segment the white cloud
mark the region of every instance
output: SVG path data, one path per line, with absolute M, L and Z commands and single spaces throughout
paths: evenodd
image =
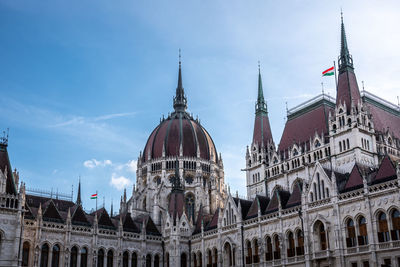
M 92 169 L 96 167 L 101 167 L 110 166 L 112 165 L 112 161 L 111 160 L 107 160 L 99 161 L 95 159 L 90 159 L 92 160 L 87 160 L 82 164 L 87 168 Z
M 132 185 L 132 181 L 129 179 L 123 176 L 118 176 L 114 173 L 113 173 L 110 181 L 110 185 L 116 188 L 116 189 L 121 190 Z

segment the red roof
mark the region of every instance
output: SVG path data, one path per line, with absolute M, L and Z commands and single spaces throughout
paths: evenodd
M 379 132 L 386 132 L 389 128 L 389 132 L 395 136 L 396 138 L 400 138 L 400 116 L 397 116 L 376 106 L 369 102 L 365 102 L 368 107 L 373 119 L 375 130 Z
M 180 218 L 182 216 L 184 208 L 184 196 L 182 192 L 172 192 L 170 196 L 168 210 L 171 217 L 173 218 L 175 224 L 175 220 L 177 217 Z
M 189 157 L 197 157 L 197 150 L 199 147 L 200 158 L 208 160 L 212 158 L 215 162 L 217 158 L 216 149 L 211 137 L 205 129 L 187 113 L 174 113 L 170 116 L 161 122 L 151 134 L 144 149 L 144 155 L 143 160 L 147 161 L 150 154 L 150 158 L 158 158 L 162 157 L 163 148 L 165 151 L 165 156 L 179 156 L 180 147 L 182 144 L 183 155 Z
M 294 185 L 293 191 L 289 198 L 287 203 L 286 204 L 286 208 L 287 208 L 302 204 L 301 203 L 301 198 L 302 186 L 300 182 L 296 182 L 295 187 Z
M 362 187 L 363 185 L 363 179 L 360 172 L 357 164 L 355 164 L 352 170 L 344 188 L 344 191 L 347 191 Z
M 338 84 L 337 93 L 336 104 L 342 103 L 346 103 L 347 110 L 349 113 L 351 105 L 352 101 L 356 106 L 359 101 L 361 97 L 360 94 L 355 74 L 351 71 L 346 71 L 338 75 Z
M 309 141 L 311 137 L 313 137 L 316 131 L 319 135 L 328 133 L 328 128 L 327 123 L 328 119 L 329 111 L 333 112 L 333 108 L 325 104 L 321 103 L 321 104 L 314 108 L 310 108 L 310 110 L 303 112 L 298 116 L 293 117 L 286 122 L 285 126 L 279 145 L 279 151 L 283 151 L 288 149 L 292 145 L 295 143 L 300 145 Z M 307 110 L 307 107 L 303 108 Z
M 257 142 L 260 146 L 263 143 L 265 147 L 267 145 L 269 141 L 272 141 L 272 135 L 268 116 L 267 115 L 259 114 L 260 115 L 256 115 L 254 124 L 253 139 L 253 144 Z
M 378 170 L 374 178 L 373 179 L 372 183 L 384 182 L 384 181 L 393 179 L 397 177 L 396 172 L 396 170 L 393 164 L 388 156 L 385 156 L 382 161 Z

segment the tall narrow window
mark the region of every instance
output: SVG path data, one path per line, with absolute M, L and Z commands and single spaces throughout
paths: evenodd
M 272 242 L 270 237 L 267 237 L 266 240 L 266 246 L 265 261 L 271 261 L 273 259 Z
M 250 241 L 248 241 L 246 242 L 247 246 L 246 244 L 247 248 L 247 251 L 246 264 L 252 264 L 252 249 Z
M 123 254 L 123 258 L 122 263 L 123 267 L 129 267 L 129 254 L 126 250 Z
M 60 253 L 60 249 L 59 245 L 54 245 L 53 247 L 52 258 L 52 262 L 51 266 L 54 267 L 59 267 Z
M 295 255 L 295 244 L 294 237 L 292 232 L 289 232 L 288 237 L 288 243 L 287 256 L 290 257 L 294 257 Z
M 103 249 L 100 249 L 98 252 L 97 267 L 104 267 L 104 258 L 105 254 Z
M 297 233 L 297 244 L 298 246 L 296 248 L 296 254 L 299 255 L 304 255 L 304 241 L 303 232 L 300 230 L 298 230 Z
M 23 246 L 22 259 L 22 266 L 28 266 L 29 262 L 30 246 L 29 242 L 24 242 Z
M 84 246 L 81 250 L 80 261 L 80 267 L 87 267 L 88 265 L 87 261 L 88 259 L 88 249 L 85 247 Z M 127 267 L 129 267 L 128 265 Z
M 346 226 L 347 228 L 347 236 L 346 241 L 347 247 L 352 247 L 356 246 L 356 238 L 354 222 L 352 219 L 349 219 L 347 222 Z
M 78 250 L 76 246 L 72 247 L 70 255 L 70 267 L 77 267 L 77 262 Z
M 41 250 L 41 254 L 40 267 L 47 267 L 48 265 L 49 250 L 49 246 L 47 244 L 43 244 Z
M 258 241 L 256 240 L 254 240 L 254 250 L 253 259 L 253 263 L 259 263 L 259 254 Z
M 382 212 L 381 211 L 378 215 L 378 241 L 381 242 L 388 242 L 389 240 L 389 234 L 387 221 L 386 216 L 386 214 Z
M 392 229 L 391 234 L 392 240 L 400 240 L 400 212 L 396 209 L 391 213 L 392 225 Z
M 360 246 L 367 245 L 368 243 L 368 236 L 367 229 L 366 220 L 364 217 L 360 217 L 358 220 L 359 233 L 358 240 L 358 245 Z
M 159 255 L 155 255 L 154 262 L 154 263 L 153 267 L 159 267 L 160 262 Z
M 186 209 L 186 213 L 189 220 L 193 222 L 194 220 L 195 207 L 195 203 L 194 196 L 192 194 L 188 194 L 186 197 L 185 201 Z
M 280 259 L 281 257 L 280 247 L 280 243 L 278 235 L 275 235 L 274 240 L 275 249 L 274 254 L 274 259 Z
M 113 267 L 113 251 L 111 250 L 109 250 L 107 254 L 107 267 Z
M 134 252 L 133 251 L 132 256 L 131 267 L 137 267 L 138 266 L 137 263 L 137 254 Z

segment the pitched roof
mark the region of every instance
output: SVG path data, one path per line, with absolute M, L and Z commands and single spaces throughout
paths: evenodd
M 239 203 L 240 202 L 242 214 L 241 213 L 243 221 L 245 219 L 248 212 L 252 204 L 252 201 L 238 198 L 234 197 L 233 199 L 238 207 Z
M 206 227 L 206 230 L 211 230 L 217 228 L 218 224 L 218 220 L 219 216 L 220 208 L 217 208 L 217 209 L 214 214 L 212 218 Z
M 184 197 L 183 192 L 172 192 L 170 195 L 168 210 L 170 215 L 173 218 L 174 224 L 177 217 L 179 218 L 182 216 L 184 209 Z
M 116 227 L 109 216 L 105 208 L 104 207 L 100 209 L 94 212 L 97 213 L 98 219 L 98 224 L 100 228 L 108 228 L 115 229 Z
M 266 145 L 267 147 L 268 142 L 273 141 L 271 129 L 269 119 L 267 114 L 257 114 L 255 118 L 253 136 L 253 144 L 256 143 L 260 145 L 263 143 L 265 147 Z
M 203 219 L 203 206 L 201 203 L 200 208 L 198 212 L 197 219 L 193 233 L 194 234 L 201 232 L 201 226 Z
M 296 182 L 296 183 L 294 186 L 293 191 L 288 200 L 286 204 L 286 208 L 287 208 L 299 205 L 301 204 L 301 197 L 302 189 L 302 185 L 300 182 Z
M 57 208 L 52 200 L 50 199 L 44 204 L 42 208 L 44 209 L 43 216 L 43 220 L 48 221 L 62 222 L 64 221 Z
M 246 216 L 246 219 L 250 219 L 258 216 L 258 207 L 260 206 L 261 213 L 263 214 L 269 202 L 269 198 L 265 196 L 257 195 L 256 196 L 252 203 Z
M 339 74 L 338 78 L 337 93 L 336 104 L 343 103 L 347 104 L 346 105 L 348 115 L 349 114 L 351 109 L 351 103 L 355 104 L 356 106 L 361 98 L 356 78 L 355 73 L 349 70 Z
M 363 187 L 363 178 L 360 172 L 360 170 L 357 163 L 356 165 L 355 163 L 352 170 L 348 176 L 348 178 L 342 192 L 354 190 Z
M 59 211 L 63 211 L 67 212 L 69 208 L 72 208 L 75 204 L 74 202 L 66 200 L 56 199 L 47 197 L 32 195 L 27 194 L 26 197 L 26 203 L 32 208 L 38 208 L 40 204 L 42 204 L 42 208 L 45 203 L 51 199 L 54 203 L 58 210 Z
M 394 112 L 390 112 L 380 107 L 378 102 L 370 100 L 368 97 L 364 97 L 365 102 L 369 110 L 372 115 L 372 119 L 374 123 L 374 127 L 377 132 L 385 133 L 387 130 L 397 138 L 400 138 L 400 115 L 395 115 Z M 398 110 L 396 114 L 399 114 Z
M 122 215 L 123 217 L 123 230 L 129 232 L 141 233 L 140 232 L 140 230 L 133 220 L 132 221 L 131 215 L 130 213 L 126 213 Z
M 371 184 L 380 183 L 378 182 L 383 182 L 397 178 L 396 170 L 392 162 L 388 156 L 385 156 L 382 160 L 378 170 L 376 174 L 373 178 L 371 182 Z
M 302 145 L 309 142 L 310 138 L 314 137 L 315 133 L 322 134 L 322 133 L 327 134 L 329 131 L 327 123 L 328 119 L 329 112 L 334 110 L 333 109 L 332 103 L 322 99 L 316 103 L 310 106 L 307 106 L 289 116 L 284 128 L 284 130 L 277 150 L 281 152 L 286 150 L 295 143 L 299 145 Z
M 71 211 L 72 214 L 71 219 L 71 223 L 77 225 L 84 225 L 89 226 L 91 225 L 81 205 L 75 205 Z
M 6 183 L 6 193 L 16 195 L 16 188 L 14 182 L 11 165 L 10 163 L 8 154 L 7 149 L 7 145 L 0 143 L 0 169 L 3 173 L 6 172 L 5 174 L 7 178 Z
M 146 226 L 146 234 L 149 235 L 161 236 L 161 234 L 153 221 L 150 216 L 148 216 Z

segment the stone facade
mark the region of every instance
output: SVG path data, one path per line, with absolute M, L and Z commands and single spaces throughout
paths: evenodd
M 269 123 L 267 104 L 264 99 L 260 71 L 252 144 L 247 148 L 245 159 L 247 198 L 241 198 L 225 185 L 223 161 L 210 136 L 200 123 L 186 112 L 187 100 L 184 93 L 180 66 L 173 113 L 162 119 L 151 135 L 138 159 L 137 180 L 129 200 L 125 191 L 121 199 L 119 215 L 109 214 L 104 207 L 89 214 L 83 210 L 80 199 L 80 184 L 76 202 L 56 196 L 38 196 L 25 191 L 25 183 L 19 183 L 19 173 L 12 171 L 7 151 L 7 138 L 0 139 L 0 266 L 124 266 L 195 266 L 396 266 L 400 266 L 400 108 L 368 92 L 359 91 L 342 21 L 342 39 L 336 100 L 324 94 L 318 96 L 288 111 L 286 125 L 279 144 L 275 145 Z

